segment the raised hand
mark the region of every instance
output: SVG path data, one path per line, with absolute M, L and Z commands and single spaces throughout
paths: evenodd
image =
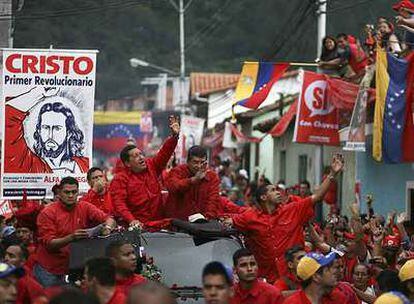
M 173 136 L 178 136 L 180 132 L 180 127 L 179 118 L 175 116 L 170 116 L 169 119 L 169 127 Z
M 331 165 L 331 173 L 335 175 L 342 171 L 343 171 L 344 167 L 344 156 L 341 154 L 337 154 L 333 157 Z

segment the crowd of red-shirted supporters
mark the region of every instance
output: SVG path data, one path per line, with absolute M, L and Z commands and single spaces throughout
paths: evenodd
M 357 199 L 349 205 L 350 217 L 342 215 L 337 199 L 337 177 L 344 169 L 344 158 L 339 154 L 334 156 L 321 184 L 313 192 L 308 181 L 304 180 L 290 187 L 282 180 L 272 184 L 262 171 L 250 177 L 237 161 L 222 160 L 216 155 L 209 166 L 207 151 L 201 146 L 190 147 L 186 164 L 172 165 L 180 129 L 179 120 L 170 116 L 169 123 L 171 133 L 155 156 L 148 159 L 138 147 L 129 142 L 122 151 L 110 179 L 103 168 L 92 167 L 86 175 L 91 190 L 80 195 L 77 179 L 66 177 L 53 187 L 54 199 L 41 201 L 23 200 L 14 202 L 14 213 L 10 218 L 0 217 L 0 303 L 98 303 L 102 304 L 141 303 L 176 303 L 176 299 L 167 286 L 137 272 L 137 252 L 132 243 L 126 240 L 114 241 L 106 247 L 105 256 L 89 259 L 85 264 L 81 281 L 68 280 L 71 243 L 90 238 L 93 234 L 110 235 L 116 228 L 151 230 L 171 229 L 172 219 L 189 220 L 193 214 L 201 214 L 208 220 L 218 220 L 225 227 L 235 228 L 240 233 L 243 247 L 233 254 L 233 266 L 211 261 L 202 272 L 203 293 L 206 303 L 232 304 L 263 303 L 414 303 L 414 234 L 405 213 L 392 212 L 385 217 L 375 212 L 374 196 L 366 196 L 364 203 Z M 374 63 L 376 46 L 384 48 L 396 56 L 405 56 L 412 48 L 414 41 L 414 4 L 407 0 L 402 0 L 392 7 L 398 14 L 394 23 L 381 16 L 375 26 L 367 24 L 364 44 L 348 34 L 324 37 L 322 52 L 317 64 L 324 73 L 357 82 L 364 75 L 366 65 Z M 315 217 L 315 205 L 324 203 L 330 205 L 330 211 L 326 218 L 316 222 Z M 395 27 L 404 30 L 405 39 L 400 40 L 395 32 Z M 361 214 L 362 207 L 366 207 L 367 213 Z

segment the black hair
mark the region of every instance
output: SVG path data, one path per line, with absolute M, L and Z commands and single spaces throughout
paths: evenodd
M 322 42 L 322 46 L 321 59 L 323 59 L 328 57 L 330 53 L 335 52 L 337 48 L 337 42 L 335 38 L 336 37 L 331 36 L 327 36 L 323 38 Z M 330 40 L 334 42 L 334 49 L 332 50 L 328 50 L 325 45 L 325 44 L 327 40 Z M 327 167 L 324 171 L 328 169 L 327 168 L 329 169 L 331 168 Z
M 106 247 L 105 254 L 108 257 L 114 257 L 117 253 L 120 248 L 121 247 L 125 245 L 132 245 L 129 241 L 125 240 L 117 240 L 112 242 Z
M 339 34 L 338 33 L 336 37 L 337 39 L 344 38 L 347 42 L 348 40 L 348 35 L 344 33 L 340 33 Z
M 187 161 L 189 161 L 191 158 L 196 157 L 203 158 L 207 158 L 207 153 L 206 149 L 201 146 L 197 145 L 193 145 L 195 146 L 190 147 L 188 151 L 187 157 Z
M 59 188 L 62 188 L 65 184 L 72 185 L 76 185 L 79 189 L 79 184 L 77 180 L 73 177 L 69 176 L 65 177 L 60 181 L 60 185 Z
M 261 203 L 262 199 L 261 201 L 261 196 L 266 195 L 268 191 L 268 184 L 266 184 L 261 186 L 256 189 L 255 196 L 257 203 Z
M 51 190 L 54 195 L 57 195 L 58 194 L 60 189 L 60 185 L 58 184 L 54 184 L 56 185 L 53 185 Z
M 202 277 L 203 281 L 206 276 L 211 275 L 220 275 L 224 278 L 226 283 L 230 286 L 232 285 L 232 279 L 227 271 L 225 267 L 222 263 L 215 261 L 209 263 L 203 268 Z
M 391 291 L 401 291 L 401 286 L 397 271 L 388 270 L 384 270 L 380 272 L 381 273 L 377 276 L 376 280 L 378 284 L 379 290 L 383 293 Z
M 299 252 L 304 250 L 303 246 L 299 245 L 294 245 L 294 246 L 288 249 L 285 253 L 285 258 L 286 262 L 293 262 L 294 258 L 294 255 Z
M 134 145 L 127 145 L 121 150 L 120 154 L 120 158 L 121 160 L 124 164 L 129 161 L 129 151 L 134 149 L 138 147 Z
M 86 262 L 85 267 L 87 270 L 87 276 L 90 278 L 96 278 L 99 283 L 104 286 L 115 286 L 115 275 L 116 271 L 115 266 L 111 258 L 107 257 L 99 257 L 91 259 Z
M 303 184 L 307 185 L 308 188 L 312 187 L 310 186 L 310 182 L 306 180 L 302 180 L 300 183 L 301 186 Z
M 27 262 L 27 258 L 28 260 L 30 254 L 26 246 L 20 243 L 16 244 L 10 244 L 6 249 L 12 246 L 14 246 L 19 247 L 21 251 L 20 256 L 20 258 L 26 260 Z
M 104 171 L 100 168 L 98 167 L 93 167 L 89 169 L 87 173 L 87 180 L 90 181 L 91 179 L 92 174 L 97 171 L 99 171 L 103 172 Z
M 239 259 L 243 257 L 253 256 L 253 254 L 249 249 L 245 248 L 239 248 L 233 255 L 233 262 L 234 266 L 237 266 Z

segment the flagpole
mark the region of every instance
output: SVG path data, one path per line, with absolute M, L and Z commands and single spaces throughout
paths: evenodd
M 289 65 L 292 66 L 318 66 L 318 64 L 314 62 L 289 62 Z M 257 61 L 244 61 L 244 64 L 256 64 L 259 62 Z M 282 62 L 267 62 L 265 63 L 275 64 L 282 63 L 286 63 L 281 61 Z

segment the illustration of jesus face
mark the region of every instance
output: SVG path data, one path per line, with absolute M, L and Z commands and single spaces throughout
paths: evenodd
M 63 151 L 65 149 L 66 143 L 65 143 L 67 135 L 66 120 L 66 116 L 62 113 L 57 113 L 52 111 L 43 113 L 40 118 L 41 123 L 40 126 L 40 136 L 43 155 L 47 157 L 54 158 L 59 156 Z

